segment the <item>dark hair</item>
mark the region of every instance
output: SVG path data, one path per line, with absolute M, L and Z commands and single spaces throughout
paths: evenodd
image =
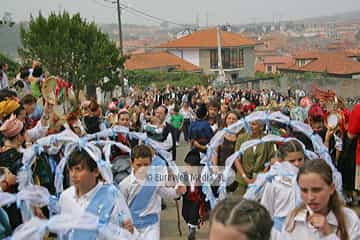
M 255 201 L 249 200 L 244 199 L 240 197 L 228 197 L 221 201 L 220 201 L 212 211 L 210 221 L 210 229 L 213 222 L 218 222 L 226 226 L 230 226 L 236 229 L 242 233 L 246 235 L 247 239 L 256 240 L 270 240 L 271 231 L 273 224 L 271 217 L 266 208 L 259 203 Z
M 36 99 L 32 94 L 28 94 L 26 95 L 21 99 L 21 103 L 22 105 L 29 104 L 34 104 L 36 103 Z
M 163 105 L 158 106 L 158 108 L 162 107 L 165 111 L 165 115 L 166 114 L 168 113 L 168 109 L 165 105 L 161 104 Z
M 206 116 L 207 112 L 207 108 L 205 104 L 200 104 L 196 110 L 196 115 L 198 119 L 204 119 Z
M 290 153 L 297 152 L 302 152 L 305 156 L 302 145 L 297 141 L 296 140 L 292 140 L 287 142 L 286 142 L 280 145 L 280 146 L 277 153 L 280 158 L 283 159 Z
M 24 111 L 24 107 L 20 104 L 20 106 L 12 113 L 16 114 L 14 115 L 18 117 L 20 114 L 23 109 Z
M 86 151 L 78 149 L 75 149 L 70 155 L 67 163 L 67 167 L 70 169 L 75 166 L 81 164 L 85 167 L 92 172 L 98 168 L 96 163 Z
M 217 102 L 213 100 L 208 103 L 208 108 L 213 107 L 218 109 L 219 107 L 219 106 L 218 102 Z
M 32 76 L 38 78 L 43 74 L 43 71 L 41 66 L 35 66 L 33 70 Z
M 308 161 L 301 167 L 300 167 L 297 178 L 298 183 L 300 176 L 306 174 L 310 173 L 314 173 L 320 175 L 324 182 L 329 185 L 333 185 L 333 176 L 331 167 L 327 164 L 325 160 L 319 159 L 315 159 L 317 160 Z M 346 229 L 346 223 L 344 214 L 343 209 L 343 203 L 342 203 L 336 190 L 330 197 L 328 205 L 329 210 L 331 210 L 334 214 L 338 223 L 337 233 L 340 237 L 341 240 L 349 240 L 349 235 Z M 290 220 L 288 224 L 285 229 L 289 232 L 292 232 L 295 227 L 291 220 L 293 220 L 298 213 L 300 211 L 306 207 L 303 205 L 294 210 L 290 215 Z
M 20 74 L 20 78 L 22 79 L 26 79 L 24 78 L 29 77 L 30 73 L 29 69 L 27 68 L 23 69 L 22 69 Z
M 178 110 L 180 110 L 178 105 L 176 105 L 175 104 L 174 109 L 173 111 L 177 113 L 180 111 Z
M 96 112 L 98 110 L 99 106 L 99 105 L 95 100 L 91 100 L 89 107 L 90 111 L 92 112 Z
M 147 146 L 142 144 L 143 145 L 138 145 L 133 148 L 131 152 L 131 159 L 132 163 L 136 158 L 150 158 L 151 161 L 152 159 L 152 152 L 150 148 L 150 147 Z
M 0 101 L 6 100 L 8 98 L 17 97 L 17 96 L 16 92 L 8 89 L 1 89 L 0 92 Z

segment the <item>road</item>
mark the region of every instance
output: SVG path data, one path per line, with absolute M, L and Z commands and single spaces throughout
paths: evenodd
M 182 237 L 180 237 L 178 229 L 178 225 L 176 205 L 174 200 L 166 200 L 167 208 L 162 211 L 161 218 L 161 239 L 168 240 L 183 239 L 187 239 L 188 229 L 186 224 L 182 218 L 181 213 L 182 200 L 178 201 L 179 205 L 180 223 L 181 225 Z M 181 144 L 177 148 L 177 165 L 183 165 L 183 160 L 185 156 L 189 149 L 189 145 L 181 141 Z M 202 240 L 207 239 L 208 231 L 208 223 L 201 227 L 201 228 L 197 234 L 197 239 Z

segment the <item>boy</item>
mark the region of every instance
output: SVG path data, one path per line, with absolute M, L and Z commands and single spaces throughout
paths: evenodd
M 157 165 L 152 162 L 153 155 L 151 149 L 147 146 L 143 145 L 139 145 L 134 147 L 131 154 L 131 159 L 132 171 L 131 175 L 125 178 L 120 184 L 120 188 L 130 209 L 134 224 L 139 233 L 139 239 L 146 240 L 155 240 L 160 239 L 160 224 L 161 198 L 164 197 L 174 199 L 184 194 L 186 190 L 186 186 L 180 186 L 177 188 L 166 187 L 162 184 L 158 182 L 150 180 L 151 176 L 147 171 L 148 167 Z
M 64 191 L 60 196 L 59 205 L 61 213 L 68 213 L 70 214 L 77 210 L 80 210 L 88 212 L 98 216 L 100 222 L 106 224 L 110 222 L 117 225 L 120 225 L 131 232 L 133 231 L 131 219 L 129 210 L 119 190 L 113 185 L 103 183 L 97 164 L 86 151 L 77 149 L 70 154 L 68 162 L 69 175 L 73 185 Z M 96 239 L 97 235 L 97 231 L 74 229 L 71 234 L 73 239 Z

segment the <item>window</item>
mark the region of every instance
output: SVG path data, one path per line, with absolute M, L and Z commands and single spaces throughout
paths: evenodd
M 272 65 L 267 65 L 267 73 L 272 73 Z
M 244 65 L 244 58 L 243 49 L 237 48 L 226 48 L 221 50 L 222 52 L 222 64 L 224 69 L 242 68 Z M 210 65 L 211 69 L 218 69 L 218 50 L 216 49 L 211 49 L 210 52 Z

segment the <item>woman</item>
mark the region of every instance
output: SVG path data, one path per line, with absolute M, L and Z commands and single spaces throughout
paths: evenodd
M 0 128 L 0 130 L 4 137 L 4 145 L 0 151 L 0 166 L 8 169 L 12 175 L 16 175 L 20 169 L 22 165 L 22 159 L 23 155 L 20 151 L 21 147 L 25 141 L 25 134 L 26 130 L 24 126 L 23 122 L 18 119 L 13 115 L 7 120 L 6 120 Z M 16 203 L 11 205 L 4 208 L 8 215 L 10 219 L 10 223 L 13 229 L 14 229 L 21 224 L 21 216 L 19 211 L 16 206 Z M 13 193 L 17 193 L 17 187 L 15 182 L 11 183 L 8 183 L 6 187 L 2 186 L 2 190 L 8 192 Z
M 114 182 L 119 183 L 126 177 L 129 175 L 131 171 L 130 166 L 130 158 L 129 153 L 126 152 L 121 150 L 115 146 L 112 146 L 111 156 L 112 170 L 114 178 Z M 121 127 L 129 128 L 130 126 L 130 119 L 129 112 L 125 109 L 120 109 L 120 110 L 118 114 L 118 126 L 123 126 Z M 114 140 L 127 146 L 131 148 L 136 145 L 136 142 L 130 140 L 128 136 L 126 134 L 118 133 L 117 137 Z
M 237 136 L 237 134 L 229 133 L 231 132 L 226 132 L 224 135 L 224 140 L 222 144 L 218 146 L 216 150 L 217 154 L 214 154 L 212 159 L 212 163 L 216 171 L 218 171 L 218 167 L 220 166 L 224 167 L 225 166 L 225 162 L 228 157 L 234 153 Z M 238 116 L 237 112 L 233 111 L 229 111 L 226 115 L 224 119 L 225 123 L 225 127 L 228 127 L 234 123 L 238 121 Z M 227 190 L 231 192 L 235 191 L 238 185 L 239 184 L 235 181 L 234 183 L 228 186 Z M 214 194 L 217 195 L 217 188 L 213 186 Z
M 302 146 L 297 140 L 292 140 L 285 143 L 280 146 L 277 154 L 279 162 L 274 164 L 270 172 L 274 172 L 271 181 L 266 182 L 263 194 L 262 193 L 261 203 L 269 212 L 273 219 L 274 225 L 271 239 L 281 239 L 279 235 L 280 235 L 286 216 L 297 206 L 297 200 L 298 190 L 296 182 L 296 177 L 298 172 L 298 168 L 302 166 L 305 161 L 305 157 Z
M 336 191 L 333 183 L 332 170 L 324 160 L 319 159 L 306 162 L 304 166 L 300 168 L 297 178 L 297 181 L 300 188 L 303 203 L 300 207 L 295 209 L 288 217 L 285 223 L 285 227 L 281 234 L 281 239 L 338 239 L 343 240 L 360 239 L 360 225 L 358 217 L 356 213 L 350 209 L 343 206 Z
M 255 182 L 256 176 L 259 173 L 264 171 L 265 167 L 265 163 L 270 162 L 275 152 L 275 148 L 273 143 L 269 142 L 265 142 L 257 145 L 249 149 L 247 149 L 241 157 L 235 161 L 235 164 L 237 172 L 237 180 L 240 184 L 237 190 L 242 196 L 246 191 L 247 185 Z M 235 150 L 236 151 L 240 150 L 241 145 L 247 141 L 255 139 L 259 139 L 263 137 L 264 123 L 260 120 L 250 122 L 251 133 L 244 133 L 239 135 L 236 141 Z
M 189 132 L 190 124 L 194 114 L 192 109 L 187 101 L 183 102 L 183 104 L 181 110 L 180 108 L 180 113 L 184 118 L 183 124 L 183 128 L 182 128 L 184 136 L 184 139 L 187 143 L 189 140 Z

